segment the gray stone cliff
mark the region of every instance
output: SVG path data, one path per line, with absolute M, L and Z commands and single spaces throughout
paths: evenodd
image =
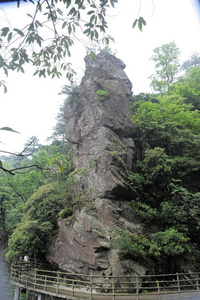
M 100 53 L 93 59 L 89 56 L 85 57 L 86 71 L 78 91 L 75 92 L 65 107 L 66 133 L 67 140 L 72 144 L 73 154 L 73 164 L 78 182 L 76 186 L 76 194 L 87 200 L 88 205 L 75 211 L 74 221 L 69 224 L 65 218 L 59 222 L 59 228 L 58 237 L 49 249 L 48 260 L 63 270 L 70 272 L 104 275 L 106 277 L 111 275 L 116 276 L 122 276 L 130 274 L 142 274 L 146 273 L 146 268 L 131 260 L 121 261 L 118 249 L 111 247 L 117 230 L 128 230 L 133 233 L 141 232 L 142 228 L 124 202 L 131 198 L 131 188 L 127 179 L 129 173 L 132 169 L 132 161 L 134 153 L 134 125 L 129 116 L 128 101 L 132 95 L 132 85 L 124 71 L 125 65 L 121 60 L 108 53 Z

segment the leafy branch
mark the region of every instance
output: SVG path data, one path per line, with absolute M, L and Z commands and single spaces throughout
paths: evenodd
M 3 171 L 12 175 L 21 174 L 26 172 L 19 172 L 17 171 L 24 170 L 28 169 L 28 173 L 31 169 L 31 168 L 35 167 L 41 170 L 50 170 L 46 168 L 43 168 L 35 164 L 27 166 L 15 168 L 8 170 L 10 169 L 4 168 L 0 163 L 0 170 L 4 170 Z
M 23 170 L 28 169 L 28 173 L 31 169 L 31 168 L 35 167 L 41 170 L 50 170 L 46 168 L 43 168 L 37 165 L 38 164 L 34 164 L 27 166 L 21 167 L 10 169 L 10 170 L 4 167 L 3 164 L 2 160 L 0 160 L 0 170 L 1 170 L 12 175 L 19 174 L 19 173 L 21 174 L 23 172 L 18 172 L 19 170 Z M 27 148 L 33 144 L 35 140 L 34 139 L 30 141 L 23 150 L 19 153 L 15 153 L 7 151 L 1 150 L 0 151 L 2 153 L 13 155 L 19 157 L 23 157 L 28 156 L 32 153 L 24 153 L 27 149 Z M 0 130 L 11 131 L 9 132 L 20 133 L 16 131 L 9 127 L 2 127 Z
M 65 58 L 71 56 L 70 50 L 74 43 L 75 38 L 79 39 L 77 29 L 84 36 L 98 43 L 103 40 L 107 45 L 112 38 L 106 35 L 107 24 L 106 17 L 106 12 L 109 7 L 113 7 L 118 0 L 101 0 L 97 1 L 89 0 L 78 0 L 74 1 L 70 0 L 55 0 L 51 1 L 47 0 L 42 1 L 38 0 L 36 6 L 34 15 L 26 14 L 32 19 L 30 23 L 26 25 L 23 29 L 16 28 L 12 29 L 10 24 L 0 29 L 0 66 L 7 77 L 9 69 L 24 73 L 24 65 L 31 63 L 36 67 L 35 75 L 43 76 L 60 77 L 64 71 L 66 78 L 70 80 L 74 76 L 74 71 L 71 67 L 70 63 L 65 61 Z M 1 79 L 0 85 L 4 87 L 4 91 L 6 92 L 5 82 Z M 20 6 L 20 1 L 17 1 L 18 7 Z M 28 0 L 34 4 L 34 1 Z

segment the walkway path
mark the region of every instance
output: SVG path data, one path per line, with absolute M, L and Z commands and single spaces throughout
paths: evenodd
M 29 262 L 20 262 L 12 267 L 11 276 L 11 283 L 16 286 L 29 290 L 34 291 L 39 294 L 47 294 L 53 296 L 59 297 L 63 299 L 78 300 L 88 299 L 93 300 L 143 300 L 147 299 L 151 300 L 160 299 L 186 299 L 189 297 L 190 300 L 192 296 L 200 298 L 199 288 L 200 280 L 200 273 L 189 273 L 157 275 L 114 277 L 106 277 L 91 275 L 66 273 L 58 271 L 43 270 L 35 267 Z

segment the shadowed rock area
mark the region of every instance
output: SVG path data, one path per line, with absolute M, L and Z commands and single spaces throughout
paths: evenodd
M 132 95 L 132 85 L 124 71 L 125 65 L 121 60 L 108 53 L 100 53 L 93 59 L 89 56 L 85 57 L 86 70 L 80 86 L 72 96 L 65 108 L 66 132 L 66 138 L 72 144 L 73 164 L 78 182 L 75 193 L 82 199 L 86 199 L 87 205 L 75 212 L 75 218 L 69 225 L 66 219 L 59 221 L 59 231 L 57 241 L 49 248 L 48 260 L 63 270 L 70 272 L 104 275 L 106 277 L 111 275 L 116 276 L 122 276 L 132 274 L 145 274 L 146 268 L 131 260 L 122 260 L 117 249 L 112 245 L 117 231 L 123 229 L 135 233 L 142 230 L 141 226 L 127 207 L 125 201 L 131 199 L 131 188 L 127 177 L 132 168 L 132 163 L 134 152 L 134 127 L 129 114 L 128 102 Z

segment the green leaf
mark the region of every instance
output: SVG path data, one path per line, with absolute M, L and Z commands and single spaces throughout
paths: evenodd
M 9 127 L 3 127 L 1 128 L 0 129 L 1 130 L 10 131 L 11 132 L 18 133 L 20 132 L 16 131 Z
M 69 24 L 68 26 L 68 30 L 69 36 L 71 34 L 72 30 L 71 24 Z
M 141 31 L 142 31 L 142 26 L 147 24 L 146 23 L 146 22 L 141 16 L 138 21 L 138 26 Z
M 132 28 L 135 28 L 136 24 L 137 26 L 138 19 L 135 19 L 134 24 L 133 22 Z
M 50 165 L 52 165 L 56 159 L 55 157 L 50 160 Z
M 90 15 L 95 13 L 95 11 L 93 10 L 90 11 L 86 14 Z
M 141 32 L 142 30 L 142 22 L 140 18 L 139 17 L 138 25 L 138 29 L 139 28 Z
M 27 13 L 27 16 L 31 17 L 33 19 L 32 15 L 31 15 Z
M 91 59 L 94 59 L 95 58 L 95 54 L 92 50 L 90 54 Z
M 111 5 L 114 9 L 115 6 L 115 3 L 118 3 L 118 0 L 110 0 Z
M 7 87 L 4 85 L 6 84 L 3 85 L 4 89 L 4 93 L 7 93 Z
M 97 38 L 98 40 L 98 34 L 97 30 L 94 30 L 96 40 Z
M 95 15 L 92 15 L 90 19 L 90 23 L 92 23 L 95 17 Z
M 34 25 L 35 24 L 31 23 L 28 29 L 29 31 L 33 31 L 34 29 Z
M 64 169 L 64 167 L 60 164 L 58 164 L 60 171 L 60 173 L 63 173 Z
M 138 20 L 139 19 L 135 19 L 135 22 L 134 20 L 132 28 L 135 28 L 136 24 L 137 26 Z
M 8 75 L 8 69 L 5 67 L 3 67 L 4 72 L 7 77 Z
M 4 36 L 5 37 L 8 33 L 10 31 L 9 27 L 5 27 L 1 29 L 2 33 L 1 32 L 1 36 Z
M 4 66 L 4 62 L 5 63 L 3 58 L 0 54 L 0 67 Z
M 24 33 L 20 30 L 16 28 L 14 28 L 14 32 L 15 30 L 20 36 L 24 36 Z
M 1 160 L 0 161 L 0 167 L 3 167 L 3 164 Z
M 66 8 L 68 8 L 71 4 L 71 0 L 67 0 L 67 4 Z
M 73 15 L 76 11 L 74 7 L 69 11 L 68 15 Z
M 146 21 L 142 18 L 144 17 L 140 17 L 140 19 L 144 26 L 145 24 L 146 26 Z
M 87 35 L 89 35 L 91 30 L 90 29 L 86 29 L 83 33 Z
M 12 38 L 12 32 L 9 33 L 7 39 L 9 43 Z

